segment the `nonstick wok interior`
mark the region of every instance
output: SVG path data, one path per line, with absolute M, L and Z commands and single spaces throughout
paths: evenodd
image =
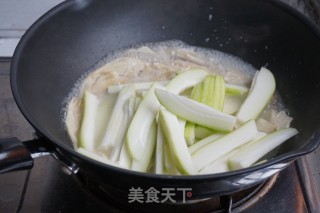
M 319 94 L 320 90 L 320 41 L 319 32 L 310 25 L 307 20 L 287 7 L 273 1 L 240 0 L 236 1 L 228 0 L 205 1 L 171 0 L 159 1 L 138 0 L 78 1 L 66 1 L 44 16 L 33 25 L 23 37 L 14 54 L 11 71 L 11 82 L 14 95 L 19 106 L 25 116 L 38 132 L 48 138 L 56 145 L 66 151 L 73 153 L 71 142 L 66 132 L 62 119 L 62 110 L 66 98 L 77 80 L 101 58 L 106 54 L 115 50 L 143 43 L 176 39 L 181 40 L 191 45 L 215 49 L 237 56 L 258 68 L 265 66 L 274 72 L 277 83 L 277 88 L 291 114 L 294 119 L 292 126 L 296 127 L 300 132 L 299 136 L 294 139 L 290 140 L 281 147 L 280 153 L 284 153 L 290 150 L 296 150 L 306 144 L 314 132 L 319 128 L 320 120 L 319 114 L 320 108 Z

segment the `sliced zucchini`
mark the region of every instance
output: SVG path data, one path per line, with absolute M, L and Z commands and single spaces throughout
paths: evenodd
M 138 157 L 140 158 L 134 158 L 132 161 L 131 169 L 136 171 L 145 172 L 146 172 L 152 159 L 155 148 L 156 143 L 157 131 L 157 127 L 156 122 L 157 121 L 153 120 L 148 130 L 146 141 L 142 151 L 143 155 Z
M 195 138 L 195 126 L 197 126 L 193 123 L 189 122 L 187 122 L 185 126 L 184 133 L 185 140 L 188 146 L 190 146 L 194 144 L 195 140 L 196 136 Z
M 184 136 L 187 144 L 189 146 L 193 144 L 194 144 L 196 137 L 195 133 L 195 129 L 196 125 L 195 124 L 191 122 L 187 122 L 185 126 Z M 193 87 L 191 94 L 191 99 L 192 99 L 199 102 L 201 99 L 201 97 L 203 85 L 204 84 L 200 83 Z
M 119 158 L 118 163 L 119 166 L 123 168 L 130 169 L 131 167 L 132 160 L 128 152 L 128 151 L 125 141 L 122 145 Z
M 188 148 L 191 155 L 192 155 L 198 150 L 202 147 L 216 140 L 224 135 L 225 134 L 218 133 L 214 133 L 216 134 L 213 134 L 199 141 Z
M 196 125 L 195 128 L 195 135 L 196 139 L 200 139 L 200 140 L 205 138 L 217 132 L 212 129 L 207 128 L 199 125 Z
M 126 117 L 125 118 L 123 127 L 125 131 L 123 134 L 125 135 L 129 125 L 131 122 L 135 112 L 135 101 L 136 97 L 132 96 L 131 96 L 124 107 L 125 107 L 127 112 L 125 114 Z M 114 146 L 110 155 L 110 160 L 113 162 L 117 161 L 119 158 L 119 156 L 122 149 L 125 152 L 127 152 L 127 148 L 124 148 L 123 144 L 125 139 L 125 136 L 123 136 L 123 141 L 120 142 L 122 143 L 118 143 Z M 121 157 L 126 157 L 125 155 Z
M 130 156 L 135 160 L 140 160 L 146 158 L 143 156 L 148 154 L 144 152 L 147 145 L 147 143 L 155 143 L 155 141 L 148 141 L 148 133 L 155 120 L 157 114 L 160 107 L 160 104 L 155 96 L 154 92 L 156 85 L 153 85 L 148 92 L 141 102 L 131 122 L 127 132 L 127 140 L 126 140 Z
M 267 134 L 263 132 L 258 132 L 258 133 L 250 142 L 246 143 L 238 148 L 233 150 L 230 152 L 224 155 L 199 171 L 200 174 L 205 174 L 216 173 L 227 172 L 231 170 L 228 163 L 229 158 L 230 158 L 240 151 L 240 150 L 244 149 L 251 144 L 259 140 Z M 189 146 L 189 152 L 190 150 L 191 146 L 190 148 Z
M 215 80 L 215 76 L 209 75 L 204 79 L 203 84 L 201 96 L 200 100 L 195 100 L 197 101 L 201 103 L 205 104 L 212 107 L 211 104 L 212 106 L 213 96 L 214 86 Z M 192 99 L 194 100 L 196 99 Z
M 155 173 L 158 174 L 163 174 L 164 172 L 165 165 L 164 164 L 164 135 L 160 124 L 158 122 L 157 127 L 157 138 L 156 143 L 155 160 Z
M 79 132 L 79 139 L 78 137 L 79 143 L 79 147 L 83 147 L 85 149 L 90 151 L 94 151 L 96 146 L 95 139 L 95 119 L 97 111 L 99 104 L 99 102 L 96 96 L 88 91 L 84 91 L 83 102 L 83 110 L 81 124 Z
M 217 75 L 219 76 L 215 76 L 214 82 L 213 95 L 212 102 L 211 106 L 216 109 L 220 111 L 224 110 L 223 109 L 224 102 L 225 96 L 225 82 L 223 76 Z
M 240 108 L 245 98 L 244 96 L 239 95 L 235 95 L 229 96 L 231 95 L 226 95 L 225 98 L 224 102 L 223 111 L 224 113 L 232 115 L 236 113 Z
M 192 156 L 193 161 L 198 171 L 200 170 L 214 161 L 218 159 L 222 156 L 244 144 L 251 140 L 257 135 L 258 131 L 254 120 L 250 120 L 237 129 L 202 147 L 195 152 Z
M 175 94 L 179 94 L 184 91 L 190 88 L 203 81 L 204 79 L 208 74 L 206 71 L 199 69 L 193 69 L 195 70 L 191 70 L 183 72 L 175 77 L 167 84 L 166 89 L 166 90 L 171 92 Z
M 178 175 L 180 174 L 175 165 L 169 146 L 166 141 L 165 141 L 163 149 L 164 151 L 164 169 L 164 174 L 173 175 Z
M 235 170 L 245 168 L 250 166 L 266 154 L 290 138 L 298 134 L 298 131 L 294 128 L 288 128 L 284 129 L 278 130 L 269 134 L 257 141 L 249 145 L 242 149 L 237 153 L 229 159 L 229 165 L 232 170 Z
M 260 70 L 256 72 L 253 82 L 248 95 L 241 106 L 237 114 L 237 117 L 240 123 L 243 123 L 249 120 L 257 118 L 260 113 L 261 113 L 268 103 L 272 97 L 276 86 L 274 77 L 272 73 L 267 69 L 262 67 Z
M 95 142 L 96 144 L 100 144 L 103 139 L 105 132 L 106 129 L 109 123 L 112 113 L 113 108 L 117 98 L 118 94 L 107 94 L 102 97 L 98 97 L 99 101 L 99 103 L 96 114 L 95 119 Z
M 199 83 L 193 87 L 191 94 L 191 99 L 195 100 L 196 101 L 200 102 L 202 94 L 203 88 L 203 84 L 201 83 Z
M 160 110 L 159 117 L 159 122 L 162 128 L 171 153 L 174 160 L 176 166 L 180 173 L 185 174 L 195 174 L 196 171 L 193 165 L 193 164 L 190 153 L 189 154 L 188 148 L 184 139 L 183 133 L 181 131 L 177 131 L 179 128 L 179 122 L 177 117 L 173 114 L 166 110 Z
M 113 109 L 111 117 L 107 128 L 101 144 L 99 148 L 105 152 L 108 156 L 113 157 L 110 159 L 114 162 L 118 160 L 119 155 L 122 145 L 123 141 L 124 141 L 127 129 L 129 125 L 128 104 L 130 97 L 135 95 L 135 90 L 134 86 L 123 87 L 119 94 Z
M 186 120 L 209 128 L 218 130 L 223 131 L 231 131 L 236 123 L 236 119 L 234 116 L 228 115 L 212 108 L 203 104 L 199 103 L 195 101 L 160 89 L 156 89 L 155 93 L 158 99 L 163 106 L 171 112 L 180 117 Z
M 226 89 L 226 95 L 230 95 L 228 96 L 234 95 L 238 96 L 239 95 L 244 95 L 248 93 L 249 92 L 249 88 L 243 86 L 231 84 L 226 83 L 225 85 Z
M 239 150 L 234 150 L 224 155 L 210 164 L 199 171 L 199 174 L 212 174 L 226 172 L 230 171 L 228 164 L 228 160 L 230 157 L 231 156 L 235 154 Z

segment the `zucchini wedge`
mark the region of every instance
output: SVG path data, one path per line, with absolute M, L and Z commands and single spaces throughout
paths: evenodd
M 215 133 L 217 132 L 212 129 L 207 128 L 199 125 L 196 125 L 195 128 L 195 138 L 201 140 Z
M 127 129 L 129 125 L 129 116 L 128 103 L 131 97 L 135 95 L 135 90 L 134 86 L 123 87 L 119 94 L 115 104 L 113 108 L 109 123 L 104 135 L 100 148 L 110 157 L 112 156 L 111 162 L 112 161 L 114 162 L 118 160 L 119 155 L 122 145 L 123 141 L 124 141 Z M 113 152 L 116 151 L 117 155 Z
M 90 151 L 94 151 L 96 146 L 95 141 L 95 119 L 97 111 L 99 104 L 99 102 L 96 96 L 88 91 L 84 91 L 83 102 L 83 110 L 81 124 L 79 132 L 78 140 L 79 142 L 79 147 L 81 147 L 85 149 Z
M 146 141 L 142 151 L 143 153 L 139 158 L 135 158 L 132 160 L 131 169 L 136 171 L 145 172 L 146 172 L 151 162 L 155 148 L 156 143 L 157 131 L 157 127 L 156 122 L 157 121 L 153 120 L 148 130 L 147 135 Z
M 275 90 L 276 85 L 274 76 L 273 75 L 269 70 L 263 67 L 262 67 L 259 72 L 258 70 L 255 75 L 248 95 L 241 106 L 237 114 L 238 121 L 241 123 L 244 123 L 249 120 L 257 118 L 257 116 L 261 113 L 268 103 L 272 97 Z
M 167 109 L 174 114 L 184 119 L 193 123 L 197 124 L 213 129 L 221 131 L 231 131 L 236 123 L 236 117 L 223 113 L 204 104 L 199 103 L 195 101 L 160 89 L 156 89 L 155 92 L 156 96 L 161 104 Z
M 232 132 L 225 135 L 202 147 L 195 152 L 192 156 L 193 161 L 198 170 L 200 170 L 214 161 L 218 159 L 222 156 L 244 144 L 248 142 L 254 138 L 258 133 L 258 131 L 254 120 L 250 120 L 237 129 Z
M 240 149 L 238 153 L 237 153 L 229 159 L 229 165 L 232 170 L 240 169 L 248 167 L 252 165 L 258 160 L 266 154 L 290 138 L 298 134 L 298 131 L 294 128 L 288 128 L 284 129 L 278 130 L 269 134 L 257 141 L 248 145 L 241 149 Z
M 169 82 L 166 87 L 166 90 L 171 92 L 175 94 L 179 94 L 187 89 L 188 89 L 196 85 L 204 80 L 204 78 L 209 74 L 205 71 L 200 69 L 193 69 L 195 70 L 191 70 L 183 72 L 179 74 L 170 81 Z
M 224 135 L 225 134 L 218 133 L 214 133 L 216 134 L 213 134 L 201 140 L 189 147 L 188 148 L 191 155 L 192 155 L 198 150 L 202 147 L 216 140 Z
M 176 130 L 179 130 L 179 122 L 177 117 L 173 114 L 166 110 L 160 110 L 159 115 L 159 122 L 163 130 L 164 134 L 172 156 L 174 160 L 175 164 L 177 168 L 181 174 L 195 174 L 196 172 L 195 168 L 193 165 L 193 163 L 184 138 L 183 132 Z
M 249 91 L 250 90 L 246 87 L 238 85 L 232 84 L 225 83 L 227 84 L 225 84 L 226 94 L 229 95 L 243 95 L 248 93 Z
M 156 143 L 155 160 L 155 173 L 158 174 L 163 174 L 164 172 L 165 165 L 164 164 L 164 136 L 161 125 L 158 122 L 157 127 L 157 139 Z
M 184 133 L 184 135 L 186 142 L 188 145 L 189 146 L 193 144 L 194 144 L 196 138 L 195 131 L 195 127 L 198 125 L 194 125 L 196 124 L 190 122 L 186 122 Z M 196 101 L 200 102 L 202 92 L 203 84 L 204 83 L 200 83 L 193 87 L 191 94 L 191 99 L 192 99 Z
M 153 85 L 149 90 L 139 105 L 137 110 L 129 126 L 127 133 L 127 138 L 126 142 L 130 156 L 135 160 L 139 160 L 143 159 L 146 154 L 145 151 L 145 147 L 148 146 L 147 143 L 157 143 L 154 141 L 150 141 L 148 138 L 148 133 L 154 122 L 157 114 L 160 107 L 160 104 L 155 96 L 154 92 L 156 85 Z

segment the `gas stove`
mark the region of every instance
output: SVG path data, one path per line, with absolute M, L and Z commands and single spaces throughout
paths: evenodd
M 130 206 L 127 201 L 117 201 L 98 183 L 77 175 L 70 174 L 66 168 L 49 155 L 36 158 L 33 169 L 26 171 L 18 171 L 0 175 L 0 212 L 144 212 L 198 212 L 239 212 L 243 213 L 264 212 L 320 212 L 320 147 L 315 152 L 300 158 L 283 171 L 261 184 L 228 196 L 215 197 L 197 201 L 192 203 L 165 205 L 159 209 L 155 209 L 147 204 L 143 206 L 138 205 Z M 11 58 L 0 58 L 0 138 L 15 136 L 22 140 L 28 140 L 33 138 L 34 131 L 20 113 L 12 97 L 9 82 L 9 73 Z M 316 0 L 282 0 L 295 7 L 320 26 L 320 2 Z

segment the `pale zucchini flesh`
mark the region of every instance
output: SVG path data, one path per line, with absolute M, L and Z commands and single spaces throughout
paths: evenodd
M 123 142 L 121 149 L 119 158 L 118 162 L 117 162 L 119 166 L 126 169 L 130 169 L 132 161 L 132 160 L 128 152 L 127 147 L 125 142 Z
M 199 174 L 212 174 L 226 172 L 230 171 L 228 164 L 228 159 L 238 151 L 236 150 L 234 150 L 224 155 L 215 161 L 210 164 L 199 171 Z
M 145 172 L 146 172 L 151 162 L 155 148 L 156 144 L 156 140 L 157 130 L 156 122 L 157 121 L 153 120 L 148 131 L 147 136 L 147 140 L 144 147 L 143 146 L 142 154 L 143 152 L 142 156 L 139 156 L 139 158 L 134 158 L 132 161 L 131 169 L 136 171 Z
M 209 174 L 225 172 L 231 171 L 229 164 L 229 159 L 241 150 L 244 149 L 259 140 L 265 136 L 266 136 L 266 133 L 262 132 L 258 132 L 258 133 L 252 140 L 224 155 L 210 164 L 199 171 L 199 174 Z M 189 146 L 189 152 L 190 150 L 191 146 L 190 148 Z
M 194 144 L 196 138 L 195 135 L 195 129 L 196 125 L 195 124 L 191 122 L 187 122 L 185 126 L 184 136 L 187 144 L 190 146 L 190 145 Z M 193 87 L 190 98 L 192 99 L 199 102 L 201 98 L 202 91 L 203 85 L 204 84 L 200 83 Z
M 205 104 L 209 106 L 211 105 L 209 98 L 213 98 L 213 89 L 215 76 L 208 75 L 204 80 L 202 84 L 203 84 L 201 96 L 200 101 L 197 101 L 204 104 Z M 212 99 L 211 100 L 212 102 Z
M 238 85 L 232 84 L 225 83 L 227 84 L 225 84 L 226 90 L 226 94 L 229 95 L 243 95 L 248 93 L 249 91 L 250 90 L 246 87 Z
M 112 161 L 115 162 L 119 156 L 113 152 L 119 153 L 121 149 L 123 141 L 124 141 L 126 133 L 129 123 L 128 106 L 128 102 L 131 97 L 135 95 L 135 90 L 134 86 L 128 86 L 123 88 L 119 94 L 115 104 L 113 108 L 112 114 L 107 128 L 101 144 L 99 148 L 104 151 L 108 155 L 112 155 Z
M 222 156 L 242 145 L 250 141 L 257 135 L 258 131 L 254 120 L 250 120 L 237 129 L 202 147 L 195 152 L 192 156 L 193 161 L 198 171 L 208 165 Z
M 202 147 L 214 141 L 223 136 L 224 135 L 220 133 L 216 133 L 214 134 L 213 134 L 199 141 L 191 146 L 188 147 L 190 154 L 192 155 L 198 150 Z
M 200 139 L 200 140 L 205 138 L 215 133 L 215 132 L 217 132 L 212 129 L 207 128 L 199 125 L 196 125 L 195 128 L 195 137 L 196 139 Z
M 148 142 L 148 132 L 152 125 L 155 120 L 157 114 L 160 107 L 160 104 L 155 96 L 154 92 L 156 85 L 153 85 L 148 92 L 141 102 L 129 126 L 127 133 L 127 141 L 126 139 L 128 150 L 130 155 L 133 159 L 138 160 L 142 158 L 146 155 L 145 150 L 146 145 Z
M 158 174 L 163 174 L 164 172 L 165 165 L 164 164 L 164 135 L 160 124 L 158 122 L 157 127 L 157 138 L 156 142 L 155 159 L 155 173 Z
M 194 168 L 190 153 L 189 154 L 188 148 L 184 139 L 184 135 L 181 131 L 177 131 L 179 128 L 179 122 L 177 117 L 173 114 L 166 110 L 161 110 L 159 114 L 159 121 L 164 133 L 165 137 L 173 158 L 176 166 L 180 173 L 185 174 L 195 174 L 196 172 L 195 168 Z
M 233 170 L 245 168 L 250 166 L 266 154 L 290 138 L 296 135 L 299 132 L 294 128 L 288 128 L 284 129 L 278 130 L 277 131 L 270 133 L 264 137 L 257 141 L 249 145 L 242 149 L 237 153 L 229 159 L 229 164 L 231 169 Z
M 224 113 L 232 115 L 237 113 L 241 106 L 245 98 L 244 96 L 240 95 L 226 95 L 225 98 L 224 102 L 223 111 Z
M 156 89 L 155 93 L 160 103 L 167 109 L 171 112 L 180 117 L 186 120 L 209 128 L 218 130 L 223 131 L 231 131 L 236 123 L 236 117 L 223 113 L 208 106 L 195 101 L 160 89 Z
M 119 156 L 122 149 L 123 152 L 123 156 L 121 157 L 126 157 L 125 152 L 127 155 L 127 148 L 124 148 L 123 143 L 124 145 L 125 135 L 126 133 L 129 125 L 132 120 L 133 117 L 135 112 L 135 101 L 136 97 L 135 96 L 131 96 L 126 102 L 124 110 L 125 112 L 125 118 L 123 126 L 124 131 L 122 136 L 122 140 L 121 140 L 116 144 L 114 145 L 112 150 L 110 154 L 110 160 L 113 162 L 117 161 L 119 158 Z
M 192 99 L 203 104 L 207 105 L 220 111 L 222 111 L 224 103 L 225 89 L 225 84 L 223 76 L 217 75 L 207 75 L 203 82 L 196 85 L 192 91 L 191 95 L 191 99 Z M 185 130 L 185 138 L 188 145 L 190 146 L 194 144 L 195 140 L 197 138 L 199 138 L 199 133 L 196 138 L 196 135 L 196 131 L 195 128 L 200 129 L 200 128 L 205 129 L 205 127 L 200 126 L 190 122 L 187 122 L 187 124 Z
M 164 174 L 175 175 L 179 175 L 180 173 L 176 167 L 169 146 L 165 140 L 165 142 L 163 148 L 164 151 L 163 155 L 164 159 Z
M 217 75 L 219 76 L 215 76 L 214 92 L 213 95 L 212 107 L 220 111 L 224 110 L 223 109 L 224 102 L 225 96 L 225 82 L 223 76 Z
M 99 103 L 96 114 L 95 119 L 95 143 L 98 144 L 102 141 L 105 133 L 105 131 L 109 123 L 113 108 L 117 98 L 117 94 L 108 94 L 102 97 L 98 97 L 99 101 Z
M 203 85 L 204 84 L 201 83 L 197 84 L 197 85 L 193 87 L 191 94 L 190 98 L 191 96 L 191 100 L 192 99 L 196 101 L 200 102 L 203 89 Z
M 179 94 L 184 91 L 190 88 L 203 81 L 204 79 L 208 74 L 206 71 L 199 69 L 196 69 L 187 71 L 184 72 L 179 74 L 175 77 L 167 84 L 166 89 L 166 90 L 171 92 L 175 94 Z
M 94 136 L 95 130 L 95 120 L 96 114 L 98 107 L 99 102 L 96 96 L 88 91 L 84 91 L 83 104 L 83 110 L 81 123 L 78 140 L 79 142 L 79 147 L 82 147 L 90 151 L 94 151 L 95 149 L 95 134 Z
M 255 75 L 253 82 L 248 95 L 241 106 L 237 114 L 238 122 L 243 123 L 251 119 L 253 119 L 257 118 L 260 113 L 261 113 L 268 103 L 272 97 L 276 87 L 275 80 L 273 75 L 270 71 L 265 68 L 262 67 Z
M 184 135 L 186 142 L 188 145 L 189 146 L 193 145 L 195 141 L 195 124 L 190 122 L 187 122 L 185 126 L 184 133 Z

